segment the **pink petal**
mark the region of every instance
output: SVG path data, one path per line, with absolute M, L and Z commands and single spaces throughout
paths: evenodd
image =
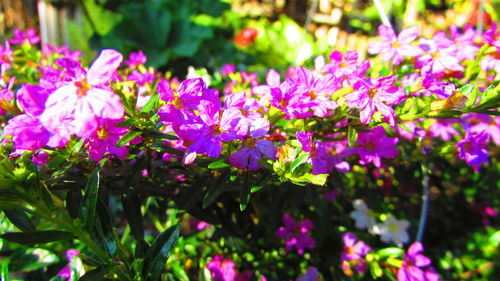
M 106 85 L 111 79 L 116 70 L 118 69 L 124 57 L 118 51 L 111 49 L 103 49 L 97 59 L 94 61 L 87 74 L 87 79 L 90 84 L 95 86 L 102 85 Z

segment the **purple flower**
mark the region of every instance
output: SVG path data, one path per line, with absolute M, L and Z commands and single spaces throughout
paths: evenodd
M 122 56 L 118 51 L 108 49 L 102 51 L 99 56 L 94 62 L 87 73 L 79 64 L 69 59 L 64 59 L 59 62 L 65 65 L 69 74 L 73 77 L 73 81 L 60 86 L 48 97 L 45 110 L 40 117 L 41 123 L 51 132 L 60 134 L 66 137 L 75 134 L 80 137 L 89 137 L 98 130 L 99 119 L 118 119 L 122 118 L 124 111 L 120 97 L 109 88 L 109 83 L 114 73 L 120 65 L 122 60 Z
M 202 99 L 205 99 L 206 86 L 201 78 L 195 78 L 191 79 L 188 79 L 182 82 L 176 92 L 173 91 L 167 80 L 161 80 L 158 84 L 157 91 L 160 95 L 160 99 L 168 103 L 161 108 L 158 113 L 160 116 L 160 121 L 170 123 L 180 118 L 184 119 L 193 118 L 195 114 L 192 112 L 197 109 Z
M 349 276 L 353 275 L 352 268 L 357 272 L 361 274 L 365 273 L 367 268 L 367 263 L 364 257 L 372 250 L 367 244 L 362 241 L 358 241 L 355 235 L 351 233 L 345 233 L 343 236 L 344 247 L 341 256 L 342 268 L 345 274 Z
M 36 33 L 35 29 L 30 28 L 25 32 L 19 29 L 15 29 L 13 33 L 13 38 L 8 41 L 12 44 L 22 45 L 26 43 L 30 45 L 34 45 L 40 42 L 40 38 Z
M 377 110 L 388 119 L 388 123 L 394 126 L 395 124 L 395 115 L 394 110 L 390 106 L 401 102 L 406 97 L 405 92 L 402 88 L 393 86 L 396 78 L 393 74 L 390 76 L 382 77 L 375 79 L 360 80 L 354 84 L 355 91 L 349 94 L 345 95 L 347 105 L 361 110 L 360 115 L 361 123 L 366 124 L 370 123 L 373 115 Z
M 61 278 L 68 279 L 68 281 L 72 281 L 73 279 L 72 272 L 72 268 L 76 267 L 75 266 L 75 260 L 80 254 L 81 253 L 77 250 L 73 249 L 70 249 L 66 251 L 66 257 L 69 264 L 67 266 L 60 270 L 58 274 Z
M 221 71 L 221 75 L 225 76 L 229 76 L 228 75 L 235 72 L 236 70 L 236 66 L 232 64 L 224 64 L 222 67 Z
M 11 68 L 10 64 L 14 61 L 13 57 L 14 51 L 12 50 L 8 41 L 4 41 L 5 47 L 1 45 L 0 46 L 0 75 L 3 75 L 3 73 Z
M 139 65 L 143 65 L 146 63 L 147 59 L 146 55 L 140 50 L 137 52 L 133 52 L 129 54 L 129 59 L 124 62 L 129 68 L 138 67 Z
M 285 240 L 285 251 L 288 252 L 292 251 L 293 248 L 296 248 L 298 254 L 302 255 L 304 253 L 304 249 L 309 248 L 311 249 L 315 247 L 315 242 L 312 237 L 308 236 L 314 224 L 308 219 L 300 221 L 298 224 L 293 217 L 287 214 L 283 215 L 283 222 L 285 226 L 282 226 L 275 232 L 275 236 L 281 239 Z
M 369 163 L 373 163 L 375 167 L 380 168 L 382 163 L 382 158 L 393 158 L 398 155 L 398 151 L 395 146 L 399 140 L 398 138 L 391 138 L 385 137 L 386 133 L 384 127 L 378 126 L 370 132 L 364 133 L 359 133 L 357 140 L 357 143 L 363 146 L 356 148 L 356 152 L 357 152 L 360 158 L 360 164 L 365 165 Z
M 448 39 L 443 31 L 436 33 L 432 39 L 420 38 L 420 47 L 425 53 L 417 58 L 416 65 L 419 68 L 429 63 L 431 64 L 431 72 L 439 78 L 448 77 L 455 77 L 461 75 L 464 69 L 456 55 L 457 55 L 457 48 L 453 40 Z
M 101 119 L 99 122 L 99 128 L 90 136 L 86 139 L 85 143 L 88 150 L 90 159 L 97 162 L 101 160 L 106 152 L 107 152 L 116 156 L 123 161 L 128 154 L 128 149 L 124 146 L 117 148 L 116 144 L 122 136 L 126 134 L 129 128 L 119 127 L 115 125 L 123 120 L 117 119 L 118 120 L 110 119 Z
M 459 158 L 465 160 L 468 165 L 472 166 L 475 172 L 479 172 L 480 166 L 484 163 L 489 162 L 488 151 L 486 147 L 487 143 L 486 141 L 487 135 L 484 133 L 476 134 L 472 134 L 467 131 L 465 138 L 454 145 L 458 148 L 459 155 L 458 153 Z
M 9 83 L 5 89 L 0 89 L 0 115 L 5 115 L 12 108 L 11 103 L 12 99 L 14 98 L 14 94 L 11 90 L 15 81 L 15 77 L 11 77 Z
M 491 116 L 487 114 L 483 114 L 473 113 L 466 118 L 466 122 L 471 125 L 469 132 L 473 134 L 478 134 L 483 133 L 487 136 L 486 139 L 488 141 L 491 139 L 496 145 L 500 145 L 500 116 Z
M 33 154 L 32 156 L 32 160 L 35 165 L 43 165 L 47 164 L 49 159 L 48 156 L 47 152 L 43 151 L 39 151 L 39 152 Z
M 316 267 L 310 266 L 308 268 L 306 273 L 300 276 L 295 280 L 297 281 L 321 281 L 323 280 Z
M 329 55 L 330 63 L 326 64 L 322 69 L 324 71 L 332 74 L 336 77 L 345 77 L 352 83 L 361 77 L 364 76 L 370 65 L 369 61 L 358 62 L 358 55 L 357 51 L 347 51 L 344 56 L 340 51 L 334 51 Z
M 421 254 L 424 251 L 422 243 L 418 242 L 414 242 L 409 248 L 406 254 L 404 254 L 404 258 L 402 266 L 398 271 L 397 275 L 398 281 L 432 281 L 439 280 L 439 276 L 437 274 L 432 268 L 428 268 L 426 273 L 422 269 L 429 266 L 431 263 L 430 259 Z
M 211 272 L 211 276 L 213 281 L 234 281 L 236 276 L 235 263 L 229 259 L 224 258 L 222 255 L 215 255 L 209 263 L 207 263 L 206 268 Z
M 257 139 L 264 137 L 268 132 L 270 124 L 268 120 L 264 118 L 256 119 L 251 125 L 250 130 L 251 137 L 243 139 L 244 147 L 240 150 L 236 151 L 229 156 L 229 163 L 233 166 L 240 169 L 256 170 L 262 167 L 258 161 L 262 159 L 262 154 L 270 159 L 276 159 L 277 148 L 271 141 L 263 139 Z
M 183 164 L 192 164 L 196 158 L 197 154 L 203 154 L 212 157 L 218 157 L 222 149 L 222 141 L 229 141 L 238 138 L 242 138 L 237 133 L 238 124 L 243 117 L 241 113 L 238 109 L 231 108 L 225 110 L 221 110 L 221 104 L 218 96 L 218 92 L 214 90 L 206 90 L 206 99 L 200 100 L 197 110 L 198 116 L 191 115 L 186 118 L 178 117 L 173 123 L 173 128 L 176 134 L 184 141 L 191 144 L 184 153 Z
M 310 160 L 313 167 L 311 174 L 315 175 L 322 174 L 329 174 L 334 168 L 344 173 L 350 171 L 350 165 L 345 161 L 342 158 L 349 156 L 352 152 L 347 149 L 347 144 L 344 142 L 325 142 L 316 140 L 312 140 L 313 133 L 300 131 L 295 133 L 297 138 L 302 145 L 302 150 L 310 153 Z
M 397 38 L 394 31 L 391 27 L 381 24 L 378 29 L 378 35 L 384 40 L 370 43 L 368 50 L 369 54 L 383 54 L 383 61 L 392 61 L 394 65 L 399 65 L 405 57 L 415 57 L 420 55 L 421 51 L 418 47 L 410 44 L 419 36 L 419 30 L 418 26 L 409 27 L 401 31 Z
M 458 123 L 456 119 L 443 119 L 441 120 L 437 120 L 433 123 L 429 129 L 431 136 L 436 138 L 440 138 L 443 140 L 447 141 L 451 140 L 453 135 L 459 135 L 459 133 L 454 127 L 453 129 L 453 124 L 454 124 Z

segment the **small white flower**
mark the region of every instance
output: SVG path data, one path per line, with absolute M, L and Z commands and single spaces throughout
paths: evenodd
M 391 213 L 387 218 L 382 224 L 378 224 L 373 227 L 373 232 L 376 234 L 381 235 L 381 240 L 386 243 L 393 242 L 399 247 L 402 247 L 403 243 L 409 243 L 409 236 L 407 232 L 407 228 L 408 228 L 410 224 L 407 220 L 397 220 Z
M 364 201 L 360 199 L 358 199 L 353 202 L 354 211 L 350 212 L 350 217 L 355 220 L 355 227 L 359 229 L 367 229 L 371 232 L 372 227 L 375 226 L 376 222 L 375 218 L 375 214 L 372 210 L 368 208 Z

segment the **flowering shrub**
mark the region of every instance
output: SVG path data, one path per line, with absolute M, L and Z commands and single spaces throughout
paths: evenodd
M 452 28 L 451 37 L 441 31 L 432 38 L 419 38 L 418 28 L 410 27 L 397 34 L 391 27 L 381 25 L 378 32 L 383 41 L 370 44 L 369 53 L 382 55 L 360 62 L 355 51 L 331 53 L 329 62 L 319 59 L 314 70 L 300 65 L 289 69 L 283 76 L 275 69 L 269 69 L 263 83 L 258 76 L 226 65 L 222 75 L 214 75 L 210 85 L 200 77 L 181 80 L 144 67 L 147 57 L 141 52 L 131 54 L 127 61 L 117 50 L 103 49 L 88 69 L 80 63 L 78 53 L 56 48 L 37 49 L 35 33 L 18 31 L 0 48 L 2 141 L 0 169 L 0 206 L 11 223 L 21 231 L 8 231 L 1 236 L 4 240 L 25 245 L 44 245 L 50 252 L 61 256 L 65 249 L 76 248 L 69 263 L 53 261 L 58 269 L 45 269 L 46 275 L 59 272 L 61 278 L 139 280 L 330 280 L 347 276 L 415 280 L 438 280 L 440 275 L 457 277 L 492 274 L 491 267 L 498 260 L 488 247 L 481 249 L 483 259 L 469 263 L 460 272 L 451 270 L 451 263 L 461 259 L 441 246 L 431 253 L 439 262 L 422 256 L 424 236 L 440 237 L 439 227 L 449 235 L 455 235 L 453 225 L 439 225 L 443 213 L 452 214 L 457 206 L 441 211 L 428 206 L 451 201 L 443 197 L 464 194 L 459 201 L 485 220 L 484 224 L 495 225 L 499 197 L 483 197 L 476 191 L 483 185 L 486 195 L 497 192 L 493 178 L 498 178 L 499 96 L 500 31 L 495 24 L 481 36 L 470 26 L 461 33 Z M 498 246 L 498 231 L 482 233 L 476 221 L 470 230 L 489 237 L 489 247 Z M 70 263 L 78 257 L 86 267 L 73 271 Z M 416 240 L 405 254 L 403 247 Z M 424 196 L 420 202 L 420 185 Z

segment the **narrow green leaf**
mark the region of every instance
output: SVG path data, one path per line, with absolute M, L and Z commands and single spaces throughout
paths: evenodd
M 177 279 L 177 280 L 184 281 L 188 281 L 190 280 L 186 272 L 178 262 L 176 262 L 171 264 L 171 268 L 174 275 Z
M 22 207 L 24 203 L 24 201 L 18 198 L 16 195 L 12 194 L 5 193 L 1 193 L 0 196 L 0 210 L 5 210 L 16 209 Z
M 290 167 L 292 172 L 307 161 L 310 155 L 311 154 L 307 152 L 298 157 L 291 163 Z
M 141 207 L 140 200 L 136 192 L 132 192 L 128 194 L 122 194 L 122 204 L 126 219 L 130 225 L 131 230 L 132 234 L 137 241 L 144 239 L 144 230 L 143 219 L 141 211 Z
M 115 125 L 118 127 L 132 127 L 136 125 L 137 125 L 138 121 L 137 120 L 132 118 L 129 118 Z
M 145 254 L 143 275 L 146 276 L 146 280 L 151 281 L 155 281 L 159 279 L 161 274 L 165 270 L 165 265 L 172 250 L 179 237 L 180 231 L 180 225 L 175 225 L 166 230 L 158 235 L 150 247 Z
M 10 280 L 9 275 L 9 265 L 10 259 L 8 258 L 4 259 L 3 259 L 1 264 L 0 265 L 0 271 L 1 275 L 0 276 L 0 280 L 4 281 L 8 281 Z
M 80 190 L 72 189 L 70 189 L 66 195 L 66 209 L 67 209 L 70 216 L 70 217 L 74 219 L 80 216 L 80 210 L 82 199 L 82 195 Z
M 96 208 L 99 220 L 98 221 L 100 228 L 101 239 L 109 256 L 114 258 L 117 253 L 117 246 L 116 236 L 113 229 L 112 221 L 111 216 L 108 209 L 102 201 L 102 200 L 98 198 Z
M 156 105 L 159 99 L 159 94 L 157 93 L 153 95 L 143 107 L 140 112 L 143 113 L 147 113 L 151 111 Z
M 36 231 L 36 229 L 33 223 L 29 217 L 23 212 L 19 210 L 4 210 L 4 212 L 7 217 L 12 224 L 13 224 L 22 231 Z
M 153 137 L 157 139 L 166 140 L 178 140 L 179 138 L 171 134 L 167 134 L 154 131 L 149 133 L 148 132 L 148 136 Z
M 82 216 L 82 220 L 84 224 L 85 229 L 89 232 L 91 232 L 94 226 L 95 222 L 96 205 L 97 201 L 98 194 L 100 182 L 100 178 L 98 169 L 96 168 L 92 173 L 89 178 L 86 185 L 85 190 L 84 198 L 83 199 L 81 212 Z
M 348 146 L 351 147 L 355 145 L 358 136 L 358 132 L 351 126 L 349 126 L 348 129 Z
M 143 132 L 135 130 L 130 130 L 116 143 L 116 147 L 118 148 L 123 146 L 138 136 Z
M 113 265 L 108 265 L 110 266 L 105 266 L 99 267 L 95 269 L 88 271 L 82 276 L 77 280 L 81 281 L 97 281 L 104 280 L 104 276 L 109 270 Z
M 227 179 L 229 172 L 227 171 L 221 175 L 215 180 L 213 181 L 208 190 L 205 196 L 202 204 L 202 208 L 204 209 L 213 203 L 224 191 L 225 187 L 224 183 Z
M 9 271 L 29 271 L 36 270 L 49 265 L 56 263 L 60 261 L 57 255 L 45 249 L 39 248 L 28 248 L 21 251 L 17 251 L 11 256 L 11 260 L 9 266 Z
M 57 241 L 64 240 L 74 239 L 75 237 L 72 233 L 64 231 L 50 230 L 46 231 L 42 231 L 20 232 L 10 232 L 0 235 L 0 237 L 6 240 L 17 243 L 27 245 L 31 245 L 41 243 L 45 243 Z
M 210 163 L 208 166 L 209 169 L 219 169 L 223 168 L 230 167 L 230 165 L 224 162 L 224 159 L 222 159 L 215 162 Z
M 402 257 L 404 250 L 400 248 L 394 247 L 390 247 L 386 248 L 376 251 L 376 254 L 382 259 L 389 257 Z
M 240 193 L 240 211 L 241 211 L 245 210 L 248 205 L 250 198 L 251 194 L 251 190 L 249 180 L 250 174 L 248 173 L 247 172 L 244 178 L 243 185 L 241 188 Z

